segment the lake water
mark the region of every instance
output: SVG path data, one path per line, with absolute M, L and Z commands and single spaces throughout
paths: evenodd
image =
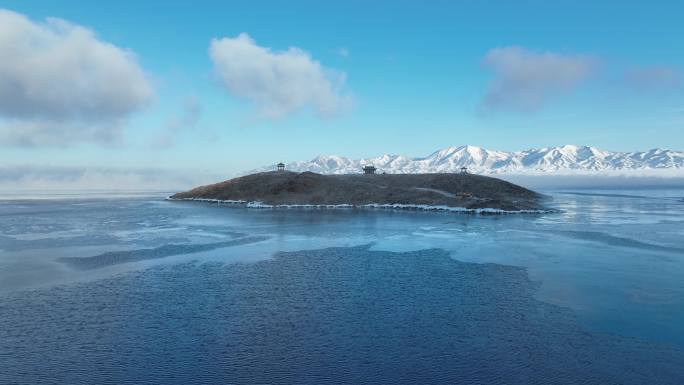
M 684 376 L 684 190 L 595 191 L 548 191 L 559 214 L 484 216 L 448 213 L 369 210 L 243 209 L 203 203 L 165 201 L 162 194 L 107 196 L 35 196 L 31 199 L 0 199 L 0 384 L 162 384 L 325 383 L 392 384 L 414 383 L 521 384 L 683 384 Z

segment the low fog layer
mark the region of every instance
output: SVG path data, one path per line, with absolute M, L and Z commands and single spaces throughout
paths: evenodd
M 11 192 L 30 190 L 45 190 L 49 191 L 62 190 L 94 190 L 117 191 L 127 190 L 148 191 L 167 191 L 172 192 L 183 191 L 199 185 L 215 183 L 229 179 L 236 175 L 206 170 L 180 170 L 153 168 L 102 168 L 35 166 L 26 165 L 22 166 L 0 166 L 0 191 Z M 576 188 L 646 188 L 661 187 L 684 188 L 684 175 L 663 172 L 658 174 L 645 175 L 641 174 L 617 174 L 612 176 L 584 174 L 580 175 L 564 174 L 525 175 L 521 174 L 500 174 L 492 176 L 533 189 Z
M 580 189 L 587 188 L 604 189 L 623 188 L 684 188 L 684 176 L 655 176 L 633 175 L 562 175 L 532 175 L 510 174 L 495 175 L 496 177 L 524 186 L 531 189 L 545 189 L 568 188 Z
M 67 190 L 76 191 L 93 190 L 116 191 L 181 191 L 200 184 L 205 184 L 227 179 L 227 175 L 198 170 L 179 170 L 148 168 L 127 169 L 123 168 L 50 167 L 26 166 L 0 166 L 0 191 L 7 192 L 34 191 L 48 191 Z

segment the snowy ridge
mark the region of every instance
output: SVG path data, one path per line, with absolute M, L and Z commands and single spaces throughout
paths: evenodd
M 297 161 L 285 165 L 288 170 L 297 172 L 310 171 L 323 174 L 339 174 L 360 173 L 363 166 L 372 164 L 382 173 L 425 173 L 458 172 L 461 167 L 467 167 L 470 172 L 481 174 L 545 174 L 549 173 L 574 174 L 614 174 L 622 172 L 634 174 L 651 175 L 655 173 L 663 173 L 674 176 L 684 176 L 684 152 L 664 149 L 654 149 L 644 152 L 614 152 L 601 150 L 590 146 L 565 145 L 557 147 L 550 147 L 513 152 L 489 150 L 474 146 L 448 147 L 434 152 L 426 157 L 411 158 L 399 155 L 383 155 L 378 157 L 362 159 L 352 159 L 340 156 L 319 156 L 309 161 Z M 275 170 L 275 164 L 254 170 L 249 173 Z

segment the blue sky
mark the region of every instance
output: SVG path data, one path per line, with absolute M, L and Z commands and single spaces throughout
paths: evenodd
M 503 150 L 517 150 L 573 143 L 620 151 L 645 150 L 656 146 L 684 150 L 684 52 L 681 2 L 596 1 L 406 1 L 382 2 L 258 1 L 232 2 L 214 1 L 176 2 L 0 1 L 0 7 L 28 18 L 30 22 L 42 27 L 50 16 L 93 31 L 93 39 L 85 48 L 106 44 L 135 55 L 132 65 L 142 71 L 144 81 L 132 68 L 129 74 L 146 86 L 125 88 L 116 94 L 141 103 L 96 110 L 111 120 L 89 138 L 89 124 L 99 125 L 90 105 L 76 111 L 55 112 L 56 107 L 42 99 L 28 97 L 15 109 L 0 109 L 0 120 L 5 119 L 5 142 L 1 142 L 2 164 L 13 165 L 174 168 L 216 173 L 230 173 L 280 161 L 309 159 L 320 153 L 362 157 L 391 153 L 418 157 L 447 146 L 469 144 Z M 277 68 L 284 74 L 266 83 L 260 73 L 244 67 L 263 59 L 277 64 L 290 47 L 296 47 L 307 59 L 289 75 L 290 61 Z M 209 55 L 212 39 L 228 39 L 218 52 L 228 58 L 221 61 Z M 96 105 L 110 103 L 112 97 L 87 88 Z M 242 56 L 234 45 L 241 42 L 258 56 Z M 17 72 L 3 73 L 0 65 L 0 88 Z M 67 87 L 81 80 L 76 73 L 68 85 L 48 82 L 49 87 Z M 101 75 L 116 70 L 105 63 Z M 299 98 L 285 100 L 289 95 L 302 93 Z M 89 100 L 68 94 L 77 101 Z

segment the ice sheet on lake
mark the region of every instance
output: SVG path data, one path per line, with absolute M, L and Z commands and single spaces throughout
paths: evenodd
M 550 230 L 547 232 L 554 234 L 577 239 L 602 243 L 610 246 L 636 248 L 638 249 L 664 251 L 676 253 L 680 254 L 684 254 L 684 248 L 678 247 L 672 247 L 643 242 L 635 239 L 615 236 L 603 232 L 593 231 L 582 231 L 560 230 Z
M 150 249 L 141 249 L 109 252 L 89 257 L 65 257 L 57 259 L 61 262 L 65 263 L 74 268 L 85 270 L 91 269 L 95 269 L 118 264 L 154 259 L 158 259 L 176 255 L 197 253 L 216 249 L 248 244 L 266 240 L 269 237 L 263 236 L 248 236 L 228 241 L 200 244 L 170 244 Z

